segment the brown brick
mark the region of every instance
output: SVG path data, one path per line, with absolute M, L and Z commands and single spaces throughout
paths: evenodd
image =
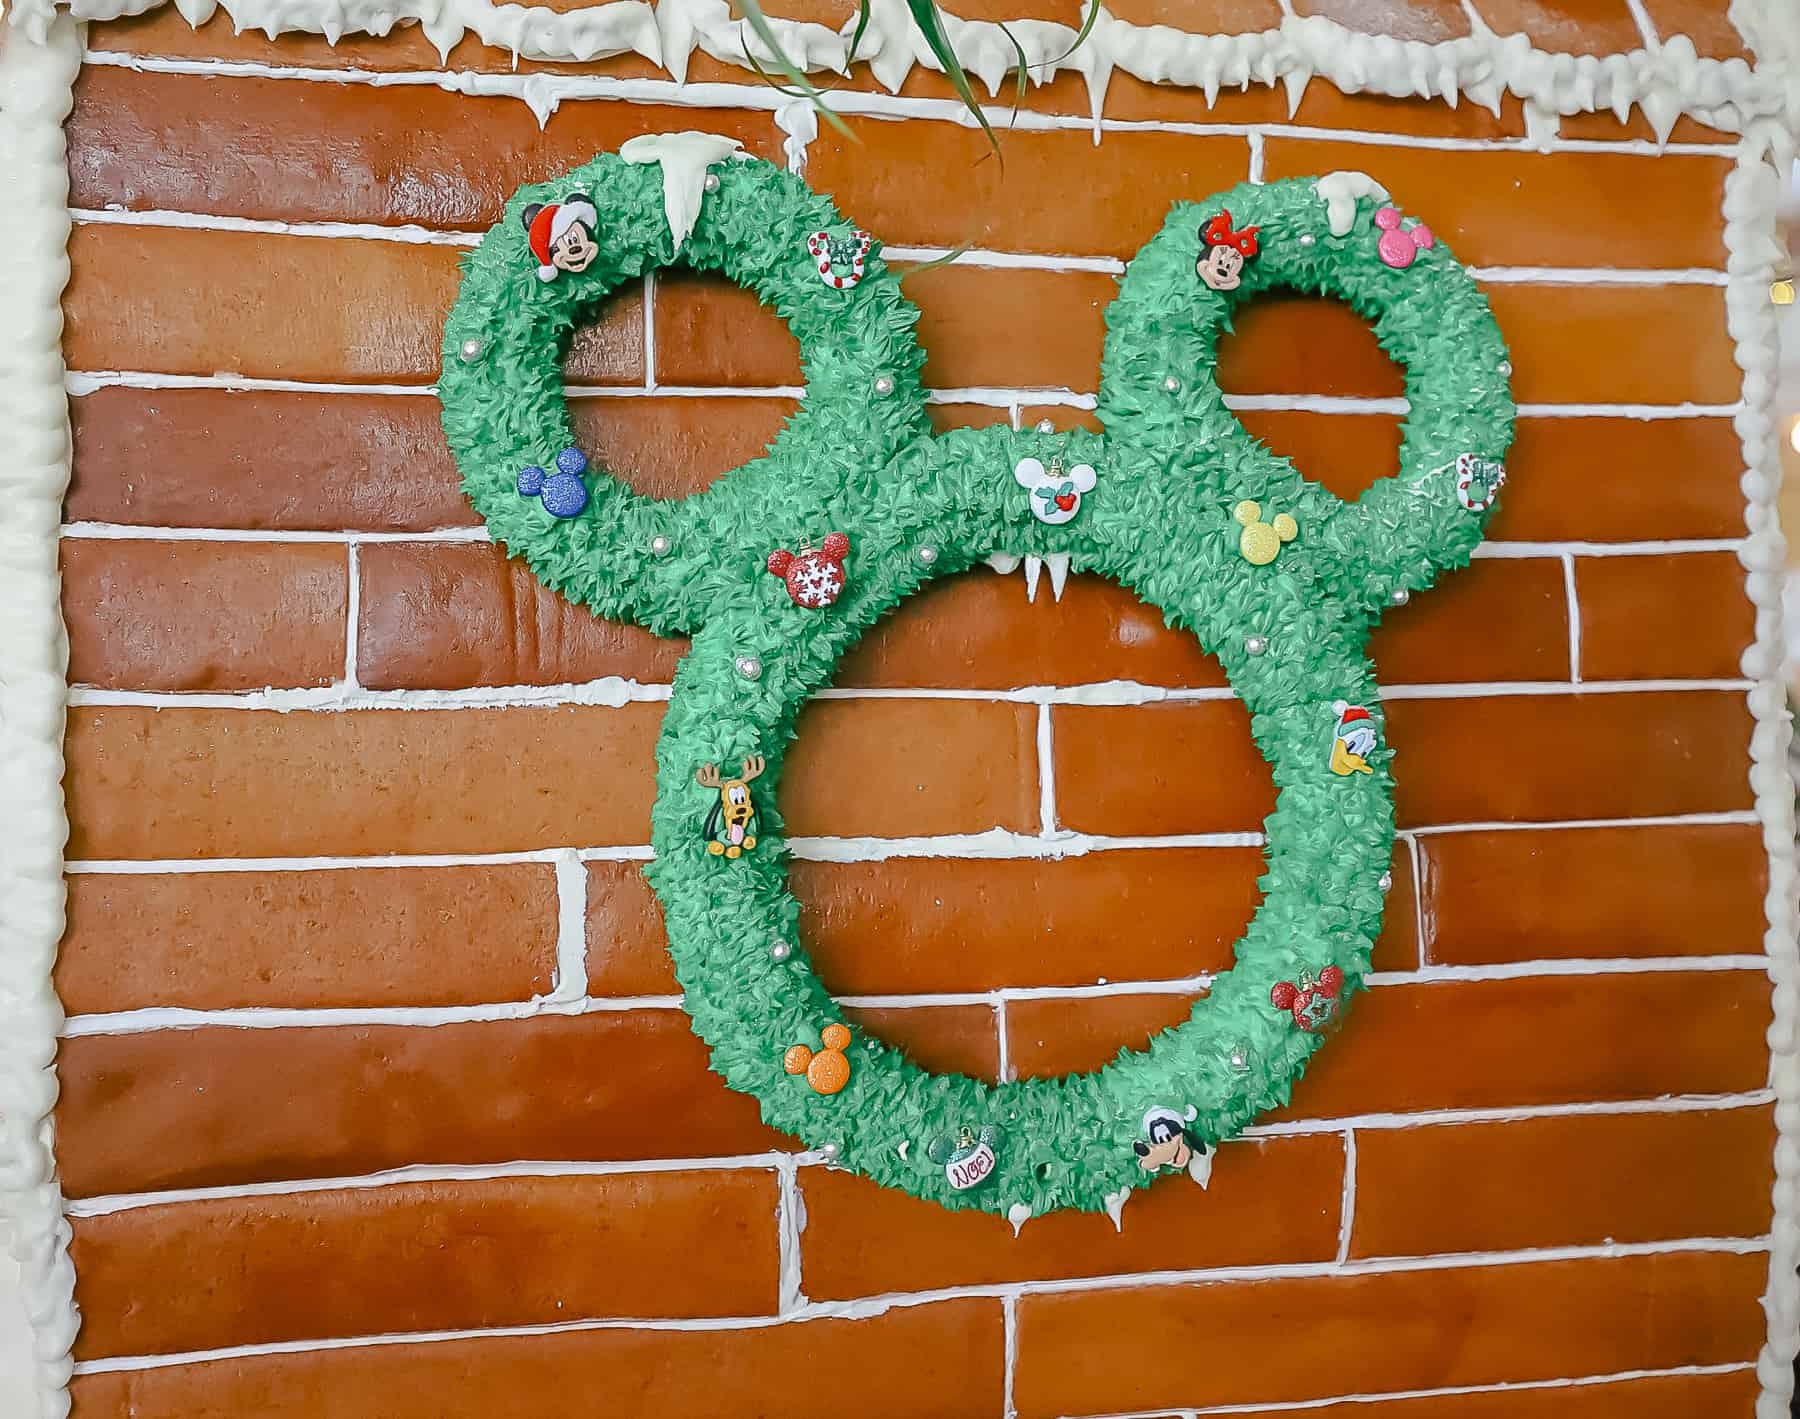
M 1035 714 L 1031 706 L 1005 703 L 922 699 L 918 700 L 814 700 L 802 711 L 782 777 L 780 803 L 790 834 L 891 837 L 984 831 L 994 826 L 1034 831 L 1039 823 L 1035 746 Z
M 953 1211 L 880 1186 L 847 1171 L 809 1167 L 800 1177 L 808 1221 L 802 1237 L 803 1287 L 812 1300 L 850 1299 L 865 1295 L 1076 1276 L 1114 1275 L 1142 1271 L 1323 1261 L 1334 1257 L 1338 1243 L 1343 1157 L 1342 1142 L 1334 1136 L 1317 1135 L 1236 1142 L 1220 1150 L 1208 1190 L 1202 1190 L 1184 1176 L 1162 1179 L 1131 1195 L 1118 1230 L 1104 1213 L 1064 1210 L 1031 1220 L 1016 1237 L 1005 1218 L 975 1210 Z
M 1472 965 L 1547 958 L 1636 957 L 1756 953 L 1762 949 L 1768 858 L 1755 825 L 1669 825 L 1652 827 L 1432 834 L 1419 838 L 1424 874 L 1426 959 L 1434 963 Z
M 1584 678 L 1597 680 L 1635 678 L 1736 678 L 1742 674 L 1741 655 L 1755 637 L 1755 613 L 1746 593 L 1745 570 L 1734 554 L 1711 553 L 1651 557 L 1581 558 L 1576 561 L 1576 588 L 1581 607 L 1581 667 Z
M 1248 714 L 1240 700 L 1153 703 L 1141 706 L 1056 706 L 1052 720 L 1058 819 L 1062 826 L 1084 832 L 1133 836 L 1257 830 L 1274 805 L 1274 790 L 1268 767 L 1251 740 Z M 1196 789 L 1195 765 L 1205 765 L 1204 791 Z M 1134 745 L 1128 767 L 1121 757 L 1121 745 Z
M 1408 606 L 1386 609 L 1369 646 L 1381 682 L 1386 685 L 1507 681 L 1560 681 L 1569 679 L 1570 653 L 1567 597 L 1561 561 L 1546 559 L 1485 559 L 1445 574 L 1440 584 L 1415 596 Z
M 1741 58 L 1748 63 L 1753 61 L 1752 53 L 1728 17 L 1727 7 L 1718 5 L 1715 0 L 1644 0 L 1644 9 L 1662 42 L 1666 42 L 1677 34 L 1689 36 L 1701 56 L 1719 59 Z
M 440 428 L 441 409 L 436 399 L 410 395 L 330 394 L 202 389 L 150 390 L 110 387 L 71 400 L 75 466 L 65 508 L 67 518 L 138 525 L 252 529 L 410 531 L 476 523 Z
M 1399 8 L 1368 0 L 1294 0 L 1293 7 L 1295 15 L 1323 17 L 1350 28 L 1399 40 L 1431 44 L 1467 37 L 1471 32 L 1467 14 L 1456 0 L 1426 0 Z M 1322 173 L 1334 169 L 1320 166 L 1316 171 Z
M 916 1066 L 933 1074 L 965 1074 L 991 1083 L 999 1080 L 999 1042 L 995 1012 L 987 1005 L 926 1007 L 845 1007 L 845 1018 L 862 1034 L 873 1036 L 901 1050 Z
M 322 1177 L 356 1176 L 414 1164 L 493 1164 L 521 1159 L 618 1160 L 758 1152 L 776 1146 L 780 1137 L 760 1125 L 756 1100 L 730 1090 L 708 1067 L 708 1052 L 680 1010 L 653 1009 L 512 1021 L 416 1026 L 225 1027 L 77 1037 L 64 1041 L 59 1058 L 58 1159 L 66 1192 L 73 1196 Z
M 1401 824 L 1644 816 L 1750 808 L 1752 801 L 1747 779 L 1750 720 L 1742 695 L 1725 692 L 1667 692 L 1390 701 L 1384 706 L 1390 739 L 1396 750 L 1396 808 Z M 1492 772 L 1470 773 L 1479 745 L 1503 746 Z
M 777 1184 L 772 1171 L 720 1170 L 595 1177 L 509 1177 L 478 1181 L 448 1181 L 174 1204 L 77 1219 L 73 1247 L 82 1317 L 76 1358 L 167 1353 L 334 1337 L 549 1324 L 583 1318 L 637 1318 L 772 1314 L 778 1297 Z M 139 1287 L 152 1275 L 167 1285 L 157 1305 L 145 1305 Z
M 1097 389 L 1104 330 L 1103 312 L 1117 294 L 1116 278 L 1102 273 L 978 268 L 958 263 L 933 269 L 905 281 L 904 292 L 922 311 L 917 337 L 927 356 L 923 377 L 928 386 L 936 388 L 984 387 Z
M 1396 206 L 1424 220 L 1460 261 L 1471 266 L 1688 268 L 1724 266 L 1722 187 L 1731 161 L 1718 157 L 1589 152 L 1555 154 L 1375 146 L 1273 136 L 1265 144 L 1265 178 L 1302 177 L 1344 169 L 1364 170 L 1388 189 Z M 1647 223 L 1641 219 L 1644 184 L 1654 183 L 1661 202 L 1666 194 L 1669 220 Z M 1570 212 L 1582 214 L 1578 223 L 1566 220 Z
M 1454 1108 L 1508 1107 L 1748 1091 L 1765 1086 L 1768 1051 L 1762 1035 L 1771 1017 L 1767 977 L 1744 970 L 1590 977 L 1562 976 L 1379 987 L 1355 995 L 1342 1030 L 1311 1062 L 1280 1117 L 1304 1118 Z
M 1361 1257 L 1649 1242 L 1690 1237 L 1755 1237 L 1768 1232 L 1774 1125 L 1768 1108 L 1744 1108 L 1709 1112 L 1553 1117 L 1498 1123 L 1359 1131 L 1357 1138 L 1357 1192 L 1349 1255 Z
M 853 144 L 826 124 L 808 153 L 807 180 L 816 190 L 829 192 L 845 215 L 892 245 L 968 246 L 1000 250 L 1128 257 L 1159 231 L 1172 203 L 1181 200 L 1201 201 L 1248 178 L 1249 146 L 1241 137 L 1126 131 L 1109 133 L 1098 147 L 1089 131 L 1009 131 L 1003 139 L 1004 165 L 996 161 L 981 130 L 933 121 L 898 122 L 852 118 L 848 123 L 859 141 Z M 923 190 L 932 191 L 932 201 L 918 200 Z
M 1094 1072 L 1114 1060 L 1122 1050 L 1143 1050 L 1158 1033 L 1185 1024 L 1201 994 L 1153 993 L 1066 999 L 1030 999 L 1007 1004 L 1008 1061 L 1015 1076 L 1053 1078 L 1068 1074 Z
M 649 683 L 668 683 L 687 645 L 685 639 L 664 639 L 632 624 L 602 619 L 541 584 L 521 560 L 510 559 L 498 545 L 372 544 L 360 549 L 361 591 L 359 604 L 358 679 L 366 687 L 448 689 L 487 685 L 577 683 L 612 675 Z
M 68 125 L 71 202 L 75 207 L 178 210 L 295 222 L 340 221 L 475 230 L 499 221 L 504 203 L 522 183 L 550 179 L 641 134 L 678 130 L 692 123 L 692 110 L 626 102 L 579 102 L 566 105 L 542 128 L 526 104 L 513 97 L 462 94 L 430 86 L 298 85 L 268 79 L 135 73 L 125 68 L 91 67 L 82 72 Z M 781 135 L 762 113 L 713 109 L 707 127 L 743 142 L 747 152 L 778 159 Z
M 452 247 L 255 233 L 99 225 L 76 227 L 70 246 L 72 276 L 65 298 L 64 352 L 71 369 L 124 369 L 195 375 L 229 372 L 251 377 L 354 382 L 426 382 L 437 375 L 443 320 L 457 292 L 461 251 Z M 637 383 L 643 376 L 641 295 L 625 292 L 608 303 L 602 321 L 579 340 L 568 371 L 574 379 L 602 384 Z M 270 292 L 308 292 L 305 301 L 271 300 Z
M 1753 1366 L 1725 1372 L 1592 1382 L 1529 1388 L 1511 1388 L 1359 1403 L 1355 1411 L 1357 1419 L 1690 1419 L 1694 1416 L 1751 1414 L 1759 1386 Z M 1264 1419 L 1317 1419 L 1317 1406 L 1260 1411 Z
M 634 844 L 647 842 L 654 742 L 663 707 L 649 702 L 616 708 L 574 707 L 436 711 L 388 710 L 329 713 L 101 707 L 70 711 L 67 782 L 72 824 L 68 853 L 74 858 L 343 855 L 511 851 L 544 847 Z
M 675 994 L 681 992 L 669 956 L 660 905 L 646 880 L 640 862 L 588 862 L 587 866 L 585 934 L 589 994 L 596 996 L 625 996 Z
M 1018 1358 L 1013 1392 L 1021 1419 L 1116 1411 L 1313 1399 L 1344 1394 L 1445 1387 L 1749 1360 L 1761 1343 L 1765 1326 L 1756 1300 L 1767 1277 L 1762 1256 L 1703 1253 L 1235 1283 L 1131 1288 L 1021 1297 L 1018 1307 Z M 1210 1367 L 1203 1379 L 1168 1357 L 1183 1354 L 1195 1335 L 1230 1336 L 1233 1363 Z
M 798 340 L 776 312 L 759 304 L 754 293 L 718 275 L 672 271 L 658 277 L 655 289 L 655 381 L 664 385 L 775 387 L 803 384 Z
M 1226 683 L 1222 668 L 1191 633 L 1167 628 L 1161 611 L 1115 583 L 1094 576 L 1072 575 L 1059 602 L 1052 598 L 1047 574 L 1040 582 L 1036 601 L 1028 601 L 1021 575 L 1000 576 L 981 566 L 965 574 L 936 581 L 883 617 L 844 658 L 832 679 L 839 686 L 888 688 L 914 686 L 972 689 L 1005 689 L 1044 684 L 1081 684 L 1119 679 L 1180 688 L 1217 687 Z
M 1283 21 L 1278 0 L 1208 0 L 1198 8 L 1172 0 L 1124 0 L 1116 17 L 1126 23 L 1142 26 L 1162 25 L 1185 31 L 1201 21 L 1201 32 L 1221 34 L 1252 33 L 1278 28 Z
M 1565 403 L 1732 404 L 1740 399 L 1742 376 L 1735 363 L 1734 346 L 1726 329 L 1723 290 L 1709 286 L 1554 286 L 1497 283 L 1486 288 L 1492 312 L 1512 352 L 1514 396 L 1521 403 Z M 1596 348 L 1608 351 L 1604 360 L 1589 357 Z
M 1232 331 L 1219 340 L 1216 376 L 1220 388 L 1231 394 L 1317 394 L 1348 397 L 1395 398 L 1404 395 L 1402 368 L 1381 348 L 1370 325 L 1343 302 L 1278 290 L 1247 303 L 1234 314 Z
M 136 1419 L 183 1419 L 255 1412 L 264 1419 L 310 1419 L 323 1414 L 381 1414 L 383 1419 L 439 1419 L 451 1413 L 481 1414 L 486 1419 L 532 1419 L 568 1405 L 571 1376 L 584 1376 L 606 1396 L 609 1414 L 640 1416 L 717 1413 L 722 1396 L 741 1415 L 784 1413 L 803 1395 L 855 1395 L 859 1419 L 964 1419 L 972 1413 L 997 1413 L 1001 1408 L 1005 1351 L 1001 1302 L 980 1298 L 892 1308 L 875 1317 L 716 1330 L 605 1329 L 412 1345 L 382 1345 L 240 1358 L 196 1365 L 84 1376 L 75 1383 L 74 1419 L 105 1419 L 129 1412 Z
M 943 402 L 933 402 L 926 407 L 933 431 L 939 433 L 958 428 L 984 428 L 998 426 L 1011 427 L 1010 409 L 996 405 Z
M 69 637 L 69 677 L 72 683 L 145 691 L 219 691 L 328 685 L 343 676 L 348 576 L 345 549 L 340 546 L 71 538 L 61 542 L 63 609 Z
M 783 397 L 646 397 L 577 399 L 569 406 L 574 432 L 591 460 L 644 496 L 676 499 L 704 489 L 721 476 L 764 454 L 799 403 Z
M 1506 459 L 1509 480 L 1487 531 L 1492 539 L 1534 541 L 1619 541 L 1742 536 L 1741 445 L 1728 418 L 1699 418 L 1649 421 L 1620 418 L 1526 417 L 1516 421 L 1514 444 Z M 1289 459 L 1301 473 L 1345 499 L 1355 499 L 1376 480 L 1399 470 L 1400 416 L 1248 410 L 1237 415 L 1244 427 L 1274 452 Z M 1570 496 L 1570 487 L 1579 484 L 1581 496 Z
M 1476 7 L 1489 27 L 1502 36 L 1523 32 L 1536 48 L 1559 53 L 1607 55 L 1625 53 L 1643 48 L 1646 41 L 1625 0 L 1556 0 L 1548 5 L 1531 0 L 1476 0 Z
M 68 880 L 68 925 L 58 954 L 55 981 L 64 1009 L 74 1014 L 167 1006 L 209 1009 L 260 1007 L 450 1006 L 523 999 L 552 990 L 556 955 L 557 897 L 553 871 L 547 863 L 470 867 L 159 874 L 72 874 Z

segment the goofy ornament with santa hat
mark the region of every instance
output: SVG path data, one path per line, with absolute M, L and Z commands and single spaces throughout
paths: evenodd
M 526 229 L 530 252 L 537 262 L 537 276 L 542 282 L 554 281 L 561 270 L 579 274 L 590 266 L 600 251 L 596 239 L 598 228 L 597 210 L 587 194 L 571 193 L 556 204 L 530 204 L 522 210 L 521 219 Z

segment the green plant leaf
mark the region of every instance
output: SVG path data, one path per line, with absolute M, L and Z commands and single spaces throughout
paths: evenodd
M 854 143 L 859 141 L 845 123 L 826 102 L 822 91 L 818 89 L 786 54 L 776 39 L 758 0 L 736 0 L 737 7 L 741 10 L 745 21 L 773 56 L 777 67 L 792 87 L 793 95 L 807 98 L 824 118 L 849 141 Z M 766 80 L 773 82 L 747 44 L 744 50 L 756 72 Z
M 944 34 L 935 0 L 906 0 L 908 9 L 932 53 L 937 59 L 958 97 L 977 119 L 995 155 L 1004 161 L 995 133 L 976 99 L 967 75 Z
M 846 59 L 846 70 L 854 63 L 861 40 L 871 17 L 871 0 L 859 0 L 859 6 L 857 23 L 852 35 Z
M 1075 53 L 1087 39 L 1095 23 L 1100 7 L 1099 0 L 1090 0 L 1087 16 L 1069 49 L 1045 67 L 1055 67 Z
M 902 282 L 923 272 L 952 263 L 970 250 L 970 244 L 965 242 L 950 250 L 940 257 L 907 268 L 900 272 L 899 278 Z

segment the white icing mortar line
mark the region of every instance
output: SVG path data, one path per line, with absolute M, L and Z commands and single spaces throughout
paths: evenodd
M 1625 1371 L 1601 1375 L 1384 1392 L 1370 1392 L 1324 1398 L 1188 1408 L 1179 1407 L 1084 1417 L 1081 1419 L 1204 1419 L 1208 1416 L 1278 1414 L 1351 1405 L 1396 1403 L 1411 1400 L 1599 1386 L 1636 1381 L 1732 1374 L 1753 1368 L 1748 1361 L 1719 1364 L 1682 1366 L 1666 1369 Z
M 778 1153 L 774 1155 L 778 1184 L 776 1222 L 778 1246 L 778 1287 L 777 1312 L 784 1315 L 803 1309 L 808 1302 L 803 1289 L 803 1255 L 801 1239 L 806 1223 L 804 1196 L 797 1178 L 795 1154 Z
M 1017 1298 L 1009 1295 L 1002 1297 L 1003 1344 L 1004 1365 L 1003 1370 L 1002 1419 L 1015 1419 L 1017 1412 L 1015 1397 L 1015 1376 L 1017 1367 L 1018 1339 Z
M 50 978 L 66 917 L 61 860 L 68 829 L 62 789 L 67 655 L 54 527 L 70 476 L 69 408 L 63 390 L 61 297 L 69 276 L 68 174 L 63 130 L 80 64 L 81 35 L 74 21 L 51 14 L 25 29 L 11 28 L 0 46 L 0 285 L 6 335 L 0 345 L 0 576 L 5 612 L 0 618 L 0 762 L 8 830 L 0 844 L 0 1170 L 0 1238 L 18 1264 L 18 1308 L 31 1329 L 29 1351 L 21 1346 L 7 1386 L 40 1419 L 66 1415 L 71 1349 L 78 1327 L 69 1239 L 54 1158 L 55 1042 L 64 1017 Z
M 353 694 L 358 690 L 358 653 L 360 626 L 360 587 L 361 579 L 357 544 L 352 540 L 346 544 L 346 572 L 345 649 L 341 687 L 342 693 Z
M 1570 682 L 1581 682 L 1581 612 L 1574 554 L 1564 552 L 1561 557 L 1568 635 Z
M 1523 1122 L 1549 1118 L 1702 1112 L 1766 1106 L 1775 1100 L 1771 1089 L 1720 1095 L 1669 1095 L 1645 1099 L 1583 1102 L 1566 1104 L 1389 1112 L 1249 1125 L 1238 1135 L 1243 1138 L 1340 1133 L 1347 1128 L 1362 1131 Z
M 375 70 L 276 65 L 244 60 L 170 58 L 90 49 L 85 62 L 101 67 L 122 68 L 142 73 L 375 87 L 427 87 L 474 96 L 515 98 L 531 107 L 542 123 L 564 102 L 617 101 L 695 108 L 781 111 L 791 100 L 772 86 L 750 83 L 679 83 L 670 79 L 628 79 L 589 74 L 513 74 L 465 70 Z M 1186 135 L 1287 138 L 1458 152 L 1512 152 L 1531 155 L 1594 151 L 1656 157 L 1672 154 L 1731 156 L 1735 150 L 1730 142 L 1657 142 L 1638 138 L 1600 139 L 1535 138 L 1528 133 L 1504 138 L 1472 138 L 1319 127 L 1291 122 L 1208 122 L 1102 119 L 987 103 L 980 106 L 992 124 L 1023 131 L 1070 130 L 1102 136 L 1109 132 L 1160 132 Z M 829 102 L 840 115 L 880 119 L 932 121 L 973 128 L 977 120 L 957 101 L 901 97 L 877 91 L 833 90 Z M 1177 43 L 1201 38 L 1162 28 L 1153 32 Z
M 588 995 L 586 921 L 588 875 L 579 855 L 574 849 L 559 849 L 553 854 L 558 906 L 555 971 L 552 998 L 558 1000 L 580 1000 Z
M 1339 1237 L 1335 1260 L 1341 1266 L 1348 1260 L 1355 1210 L 1357 1155 L 1355 1129 L 1344 1129 L 1342 1139 L 1344 1152 L 1343 1167 L 1343 1183 L 1340 1210 Z
M 1051 703 L 1039 702 L 1036 719 L 1035 745 L 1039 786 L 1040 834 L 1047 838 L 1058 834 L 1055 776 L 1054 739 Z
M 952 1287 L 827 1302 L 813 1301 L 786 1315 L 692 1319 L 596 1318 L 546 1324 L 326 1338 L 144 1356 L 123 1356 L 80 1362 L 74 1368 L 77 1375 L 130 1372 L 258 1356 L 600 1330 L 697 1331 L 752 1329 L 830 1319 L 864 1320 L 897 1309 L 965 1299 L 982 1299 L 1231 1282 L 1251 1282 L 1480 1269 L 1684 1254 L 1752 1255 L 1769 1251 L 1769 1239 L 1704 1237 L 1646 1243 L 1575 1246 L 1503 1252 L 1477 1252 L 1371 1259 L 1345 1263 L 1304 1263 L 1156 1271 Z

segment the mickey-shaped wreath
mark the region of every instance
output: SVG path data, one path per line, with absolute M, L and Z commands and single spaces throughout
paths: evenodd
M 599 614 L 694 638 L 676 676 L 658 747 L 651 867 L 688 1013 L 727 1083 L 758 1098 L 764 1119 L 844 1166 L 927 1199 L 1023 1218 L 1061 1207 L 1112 1208 L 1149 1179 L 1133 1149 L 1148 1109 L 1173 1109 L 1205 1150 L 1280 1104 L 1324 1035 L 1302 1027 L 1277 983 L 1342 979 L 1337 1001 L 1361 985 L 1380 923 L 1393 833 L 1392 784 L 1366 636 L 1383 610 L 1469 558 L 1487 514 L 1458 498 L 1457 459 L 1501 460 L 1513 432 L 1505 348 L 1482 293 L 1440 242 L 1399 270 L 1379 255 L 1378 188 L 1359 173 L 1240 186 L 1200 206 L 1182 202 L 1130 264 L 1110 311 L 1098 408 L 1105 435 L 982 429 L 930 434 L 920 383 L 915 311 L 878 255 L 852 289 L 822 283 L 808 241 L 843 218 L 795 176 L 687 134 L 642 141 L 634 162 L 605 154 L 562 180 L 523 189 L 472 255 L 444 336 L 443 421 L 469 496 L 496 538 L 551 587 Z M 800 947 L 775 787 L 797 714 L 862 631 L 925 583 L 998 554 L 1057 557 L 1125 584 L 1195 635 L 1227 670 L 1280 792 L 1266 829 L 1266 895 L 1226 971 L 1187 1021 L 1093 1074 L 1001 1083 L 926 1074 L 884 1043 L 858 1038 L 847 1085 L 832 1095 L 792 1086 L 783 1054 L 842 1018 Z M 575 445 L 562 392 L 561 356 L 574 328 L 617 286 L 676 259 L 736 279 L 786 316 L 803 352 L 807 397 L 767 452 L 680 502 L 643 497 L 591 467 L 587 505 L 565 517 L 519 491 L 518 474 Z M 1215 377 L 1215 344 L 1239 305 L 1275 287 L 1337 296 L 1371 321 L 1384 348 L 1405 366 L 1409 408 L 1399 471 L 1346 504 L 1258 444 L 1226 408 Z M 593 195 L 601 250 L 584 271 L 541 282 L 518 212 L 574 190 Z M 719 791 L 695 783 L 699 768 L 758 759 L 759 850 L 736 857 L 710 852 L 698 826 Z M 829 531 L 847 534 L 855 565 L 830 606 L 803 608 L 767 570 L 769 554 Z M 1214 290 L 1196 276 L 1204 224 L 1224 210 L 1259 243 L 1232 290 Z M 929 1149 L 972 1119 L 997 1124 L 992 1176 L 959 1190 Z M 1014 471 L 1029 465 L 1094 471 L 1073 518 L 1044 521 Z M 1335 774 L 1330 764 L 1339 701 L 1370 707 L 1369 773 Z M 1243 502 L 1288 515 L 1298 532 L 1264 565 L 1241 554 Z

